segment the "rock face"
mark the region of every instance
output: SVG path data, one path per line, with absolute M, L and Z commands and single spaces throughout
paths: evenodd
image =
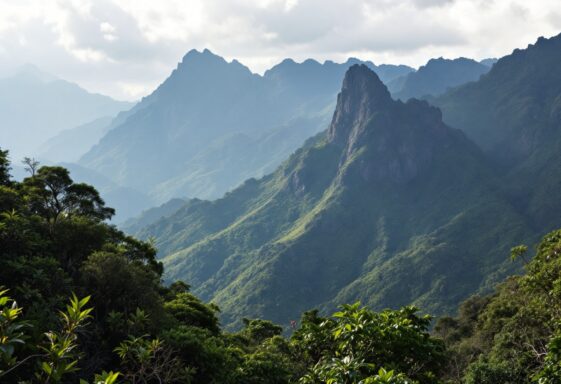
M 333 143 L 344 145 L 352 136 L 356 136 L 356 131 L 351 134 L 351 130 L 364 125 L 376 112 L 389 112 L 393 105 L 393 101 L 387 89 L 377 76 L 372 76 L 371 71 L 364 65 L 354 65 L 348 71 L 344 79 L 341 92 L 338 96 L 337 104 L 332 122 L 328 131 L 328 139 Z
M 259 180 L 250 180 L 217 201 L 191 200 L 174 214 L 160 220 L 139 233 L 143 237 L 155 236 L 170 280 L 182 279 L 197 287 L 196 293 L 219 304 L 223 311 L 223 322 L 234 325 L 243 316 L 259 316 L 286 324 L 300 312 L 312 308 L 331 309 L 340 303 L 358 300 L 377 308 L 415 303 L 436 314 L 447 312 L 468 295 L 486 287 L 514 267 L 504 259 L 510 247 L 534 234 L 514 208 L 496 192 L 495 175 L 480 150 L 459 131 L 443 124 L 439 110 L 422 101 L 394 101 L 376 74 L 365 66 L 356 65 L 347 70 L 329 129 L 297 151 L 273 173 Z
M 471 146 L 460 132 L 454 131 L 444 125 L 440 110 L 423 101 L 412 99 L 405 103 L 393 100 L 384 84 L 364 65 L 355 65 L 349 69 L 344 81 L 332 122 L 328 131 L 328 139 L 331 143 L 344 146 L 343 163 L 362 151 L 361 161 L 359 165 L 359 172 L 365 180 L 374 182 L 388 179 L 403 183 L 413 179 L 433 161 L 433 153 L 441 148 L 457 145 L 454 141 L 464 141 L 463 145 L 467 148 Z

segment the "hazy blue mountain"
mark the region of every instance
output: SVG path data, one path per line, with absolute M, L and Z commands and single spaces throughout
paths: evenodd
M 165 82 L 120 119 L 100 142 L 80 160 L 81 164 L 107 176 L 119 184 L 145 191 L 159 203 L 182 196 L 209 198 L 219 197 L 250 177 L 260 177 L 272 171 L 307 139 L 327 127 L 339 85 L 346 69 L 358 60 L 352 59 L 342 64 L 328 62 L 321 64 L 313 60 L 297 63 L 291 60 L 286 60 L 267 71 L 263 76 L 256 75 L 237 61 L 228 62 L 207 50 L 200 52 L 194 50 L 189 52 Z M 383 78 L 389 80 L 412 70 L 405 66 L 378 66 L 368 63 L 371 68 L 378 70 Z
M 114 117 L 102 117 L 93 121 L 71 129 L 66 129 L 39 146 L 39 149 L 36 155 L 39 159 L 43 159 L 54 162 L 76 162 L 107 133 L 110 128 L 110 124 Z
M 486 73 L 490 70 L 490 65 L 479 63 L 474 60 L 465 58 L 449 59 L 440 58 L 429 60 L 426 65 L 422 66 L 416 71 L 408 74 L 391 82 L 389 88 L 395 98 L 406 100 L 412 97 L 419 98 L 423 96 L 430 95 L 436 96 L 445 92 L 450 88 L 469 82 L 478 80 L 481 75 Z
M 25 156 L 36 156 L 40 145 L 50 138 L 67 129 L 71 129 L 83 124 L 89 123 L 96 119 L 107 116 L 114 116 L 120 111 L 131 107 L 132 103 L 116 101 L 106 96 L 89 93 L 73 83 L 68 82 L 42 72 L 32 65 L 26 65 L 12 76 L 0 79 L 0 114 L 3 120 L 0 130 L 0 135 L 3 147 L 9 149 L 13 159 L 17 160 Z
M 481 60 L 478 62 L 489 67 L 491 67 L 499 60 L 496 58 L 489 58 Z
M 433 313 L 452 311 L 458 302 L 474 292 L 487 288 L 515 266 L 505 258 L 511 246 L 535 235 L 522 216 L 497 190 L 497 175 L 481 151 L 461 132 L 442 123 L 440 111 L 422 100 L 394 101 L 376 74 L 365 66 L 355 65 L 347 71 L 329 130 L 310 140 L 273 173 L 259 180 L 249 179 L 243 185 L 216 201 L 190 200 L 173 214 L 162 218 L 137 233 L 143 237 L 155 236 L 170 280 L 182 279 L 197 287 L 196 293 L 220 305 L 226 324 L 245 316 L 260 316 L 285 324 L 310 307 L 332 308 L 341 303 L 359 300 L 376 308 L 395 307 L 413 302 Z
M 169 217 L 186 204 L 186 200 L 175 198 L 159 206 L 148 209 L 144 211 L 137 217 L 129 219 L 120 225 L 121 228 L 128 233 L 134 233 L 140 231 L 145 227 L 150 225 L 162 219 Z
M 128 187 L 122 187 L 103 175 L 74 163 L 63 163 L 56 164 L 69 169 L 71 178 L 76 182 L 81 182 L 96 186 L 96 188 L 100 193 L 107 205 L 111 207 L 120 207 L 116 214 L 112 219 L 112 223 L 119 223 L 132 216 L 137 215 L 141 207 L 152 206 L 156 203 L 148 196 L 141 191 Z

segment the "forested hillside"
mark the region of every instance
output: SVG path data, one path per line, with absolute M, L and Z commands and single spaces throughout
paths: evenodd
M 561 72 L 557 64 L 561 59 L 561 35 L 547 39 L 541 38 L 527 49 L 517 50 L 498 61 L 487 75 L 483 76 L 480 81 L 457 88 L 442 96 L 430 101 L 442 109 L 444 122 L 461 129 L 478 144 L 501 170 L 503 192 L 525 216 L 528 223 L 543 233 L 558 227 L 561 201 L 552 197 L 560 193 L 561 179 L 560 165 L 561 143 Z
M 561 378 L 561 361 L 559 353 L 559 297 L 561 231 L 550 233 L 542 241 L 533 260 L 528 259 L 526 246 L 513 247 L 512 258 L 526 261 L 526 275 L 507 279 L 491 296 L 471 298 L 462 304 L 457 318 L 444 317 L 438 320 L 433 335 L 429 332 L 431 317 L 410 306 L 399 309 L 374 312 L 358 303 L 340 306 L 340 310 L 327 317 L 314 310 L 305 312 L 287 328 L 259 319 L 242 319 L 240 330 L 234 333 L 223 331 L 218 320 L 219 306 L 204 303 L 191 293 L 189 284 L 177 281 L 166 287 L 161 284 L 162 266 L 155 258 L 155 250 L 151 245 L 127 236 L 102 221 L 113 214 L 92 186 L 74 183 L 66 169 L 59 167 L 29 167 L 29 177 L 20 183 L 10 179 L 7 151 L 0 151 L 0 282 L 0 382 L 73 383 L 224 383 L 228 384 L 267 383 L 429 384 L 448 383 L 557 383 Z

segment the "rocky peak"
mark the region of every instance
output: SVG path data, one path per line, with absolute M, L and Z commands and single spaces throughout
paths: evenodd
M 356 184 L 358 178 L 372 185 L 381 182 L 405 183 L 430 170 L 436 157 L 445 157 L 444 152 L 472 152 L 472 146 L 461 133 L 446 126 L 442 121 L 442 115 L 439 109 L 431 106 L 425 101 L 412 99 L 405 103 L 393 100 L 387 89 L 374 72 L 364 65 L 355 65 L 350 68 L 345 77 L 332 122 L 328 132 L 328 140 L 342 149 L 340 163 L 344 183 Z
M 389 92 L 377 75 L 364 64 L 350 66 L 345 76 L 343 82 L 342 89 L 337 98 L 337 106 L 328 133 L 328 139 L 332 142 L 341 145 L 345 145 L 353 128 L 366 122 L 376 112 L 388 110 L 395 103 L 392 99 Z
M 184 72 L 190 73 L 197 72 L 204 73 L 213 72 L 208 70 L 210 69 L 216 71 L 228 71 L 233 73 L 237 73 L 248 76 L 253 76 L 252 72 L 245 66 L 235 59 L 229 62 L 222 57 L 212 52 L 208 48 L 200 51 L 193 49 L 186 54 L 184 56 L 181 62 L 179 63 L 175 72 L 183 73 Z

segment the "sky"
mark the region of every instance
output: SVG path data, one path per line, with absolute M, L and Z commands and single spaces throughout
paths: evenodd
M 261 73 L 288 56 L 299 62 L 307 59 L 345 61 L 349 56 L 380 63 L 406 64 L 417 67 L 433 57 L 455 58 L 462 56 L 478 59 L 502 56 L 536 41 L 539 36 L 551 36 L 561 33 L 561 8 L 557 0 L 257 0 L 0 0 L 0 76 L 5 76 L 23 64 L 30 63 L 49 73 L 78 84 L 90 91 L 106 94 L 118 99 L 135 100 L 149 93 L 169 75 L 187 51 L 207 48 L 229 60 L 236 59 L 257 73 Z

